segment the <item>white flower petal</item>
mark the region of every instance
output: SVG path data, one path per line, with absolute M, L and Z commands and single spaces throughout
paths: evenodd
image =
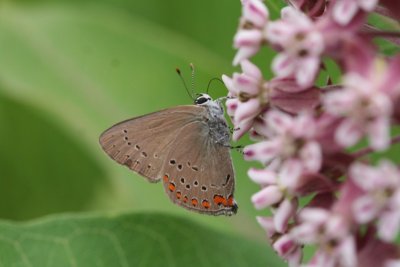
M 320 170 L 322 163 L 322 151 L 320 145 L 316 142 L 307 142 L 303 147 L 300 152 L 300 156 L 306 169 L 311 172 L 317 172 Z
M 279 53 L 274 59 L 272 64 L 272 68 L 275 74 L 279 77 L 288 77 L 293 74 L 295 69 L 294 60 L 288 55 L 284 53 Z
M 282 199 L 283 195 L 279 188 L 276 186 L 271 185 L 266 187 L 252 196 L 251 200 L 256 209 L 263 209 L 278 202 Z
M 382 213 L 379 220 L 378 225 L 378 236 L 383 240 L 387 242 L 393 241 L 396 237 L 398 233 L 400 224 L 400 211 L 387 211 L 383 213 Z
M 308 87 L 312 85 L 313 84 L 320 66 L 320 58 L 318 57 L 308 57 L 303 59 L 302 59 L 296 67 L 296 71 L 295 77 L 296 75 L 296 80 L 300 86 L 304 87 Z
M 371 221 L 377 217 L 378 213 L 379 209 L 380 209 L 378 204 L 371 196 L 367 195 L 360 197 L 353 202 L 353 208 L 355 220 L 359 223 L 363 224 Z
M 354 145 L 359 141 L 363 134 L 363 129 L 361 125 L 360 125 L 352 119 L 351 118 L 347 118 L 342 122 L 336 130 L 335 135 L 335 139 L 338 144 L 343 146 L 345 147 L 349 147 Z
M 275 228 L 279 233 L 284 233 L 287 229 L 289 219 L 292 217 L 297 209 L 297 200 L 295 199 L 292 200 L 286 199 L 282 201 L 273 217 Z
M 369 139 L 370 146 L 374 149 L 378 151 L 381 151 L 387 149 L 390 144 L 390 118 L 388 117 L 383 117 L 375 119 L 372 123 L 371 121 L 367 126 L 367 130 Z
M 338 0 L 340 1 L 336 1 L 333 7 L 333 17 L 336 22 L 342 25 L 347 25 L 352 19 L 356 13 L 358 9 L 358 6 L 356 2 L 352 0 Z
M 260 169 L 250 168 L 248 172 L 248 176 L 252 179 L 251 180 L 258 184 L 263 185 L 268 185 L 275 184 L 277 180 L 277 174 L 274 172 L 267 169 Z

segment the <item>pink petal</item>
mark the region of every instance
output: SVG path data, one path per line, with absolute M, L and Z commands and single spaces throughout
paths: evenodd
M 308 32 L 306 43 L 307 47 L 306 48 L 312 55 L 317 56 L 319 57 L 323 51 L 324 49 L 324 41 L 323 37 L 320 32 L 314 31 L 309 33 Z
M 274 59 L 272 64 L 272 68 L 275 74 L 279 77 L 288 77 L 294 73 L 295 67 L 294 60 L 288 55 L 284 53 L 279 53 Z
M 350 171 L 350 176 L 357 186 L 366 191 L 371 191 L 379 188 L 381 178 L 381 174 L 378 169 L 362 163 L 356 162 L 351 165 L 350 168 L 349 173 Z
M 322 153 L 320 145 L 316 142 L 308 142 L 303 147 L 300 152 L 300 156 L 306 169 L 311 172 L 317 172 L 320 170 L 322 163 Z
M 297 66 L 296 75 L 295 73 L 296 80 L 300 86 L 305 88 L 311 86 L 314 82 L 316 76 L 319 69 L 320 64 L 320 60 L 319 57 L 309 57 L 301 60 L 301 65 Z
M 238 92 L 238 90 L 234 87 L 233 82 L 233 80 L 229 77 L 226 75 L 222 75 L 222 79 L 225 85 L 230 92 L 234 95 L 236 95 Z
M 363 10 L 368 11 L 373 11 L 378 3 L 378 0 L 358 0 L 358 4 Z
M 256 80 L 259 81 L 263 79 L 262 74 L 259 68 L 248 60 L 243 60 L 241 63 L 241 67 L 244 73 L 252 77 Z
M 250 145 L 245 147 L 243 153 L 244 151 L 244 156 L 245 160 L 259 160 L 259 161 L 267 163 L 268 162 L 279 154 L 281 149 L 281 145 L 280 140 L 268 140 L 270 141 L 265 141 L 255 144 Z
M 234 120 L 235 124 L 239 124 L 243 121 L 255 118 L 259 113 L 260 111 L 260 103 L 258 99 L 254 98 L 253 98 L 245 102 L 240 102 L 239 106 L 238 106 L 236 111 Z
M 378 225 L 378 234 L 381 239 L 387 242 L 393 241 L 397 236 L 399 230 L 400 218 L 400 211 L 387 211 L 383 213 L 382 213 L 379 220 Z
M 293 200 L 285 199 L 284 199 L 279 206 L 279 207 L 276 211 L 273 218 L 276 231 L 280 233 L 284 233 L 287 229 L 289 220 L 292 218 L 295 213 L 297 209 L 297 199 L 291 199 Z
M 273 245 L 274 250 L 276 251 L 279 256 L 285 258 L 292 252 L 297 248 L 297 245 L 292 239 L 289 235 L 283 235 L 277 240 L 276 241 Z
M 365 195 L 355 200 L 353 204 L 353 208 L 355 220 L 359 223 L 363 224 L 372 221 L 378 214 L 379 209 L 379 205 L 376 202 L 371 196 L 367 195 Z
M 235 141 L 239 140 L 245 133 L 249 131 L 253 124 L 253 120 L 249 120 L 247 121 L 243 121 L 238 124 L 235 125 L 236 129 L 234 131 L 232 135 L 232 140 Z
M 375 121 L 369 123 L 367 127 L 367 131 L 368 133 L 370 146 L 374 149 L 378 151 L 381 151 L 387 149 L 390 144 L 390 125 L 389 118 L 383 117 L 375 119 Z
M 338 249 L 339 249 L 340 255 L 339 259 L 342 267 L 352 267 L 357 266 L 356 247 L 355 242 L 353 236 L 349 236 L 343 240 Z
M 300 248 L 298 248 L 296 249 L 284 258 L 287 260 L 288 264 L 289 267 L 296 267 L 300 266 L 300 265 L 302 258 L 302 249 Z
M 326 209 L 318 208 L 304 208 L 300 213 L 300 219 L 301 221 L 310 223 L 315 224 L 324 224 L 329 218 L 330 214 Z
M 261 1 L 257 0 L 250 0 L 244 5 L 243 12 L 243 17 L 247 20 L 251 22 L 256 26 L 262 28 L 260 27 L 264 27 L 266 23 L 269 16 L 269 14 L 268 10 L 264 4 Z
M 324 224 L 326 235 L 331 238 L 340 239 L 344 238 L 348 235 L 349 231 L 349 227 L 347 222 L 343 216 L 339 215 L 332 215 L 327 221 L 325 225 Z
M 297 242 L 305 244 L 313 244 L 317 242 L 318 240 L 318 235 L 320 230 L 318 225 L 308 224 L 309 223 L 305 223 L 293 228 L 290 232 L 290 234 L 295 241 Z
M 238 91 L 238 93 L 243 92 L 253 96 L 257 95 L 260 89 L 259 81 L 257 80 L 253 77 L 243 73 L 239 74 L 235 73 L 233 76 L 233 80 L 234 86 Z
M 292 127 L 293 123 L 293 118 L 289 115 L 279 111 L 275 110 L 272 110 L 267 113 L 266 120 L 269 127 L 273 129 L 276 133 L 281 134 L 286 132 Z
M 276 233 L 273 220 L 271 217 L 265 217 L 257 216 L 256 218 L 258 222 L 263 228 L 267 233 L 268 237 L 270 237 L 270 238 Z
M 387 262 L 386 260 L 384 267 L 400 267 L 400 260 L 388 260 Z
M 248 47 L 252 47 L 259 46 L 262 39 L 262 34 L 259 30 L 253 29 L 249 29 L 251 30 L 239 30 L 236 34 L 234 38 L 234 47 L 237 48 Z
M 351 91 L 343 90 L 344 89 L 341 90 L 328 93 L 325 95 L 323 100 L 325 105 L 328 112 L 335 115 L 341 115 L 345 113 L 346 113 L 353 108 L 354 108 L 354 103 L 358 101 L 359 97 L 358 95 Z
M 300 160 L 287 160 L 283 165 L 279 174 L 280 182 L 280 184 L 286 188 L 291 192 L 294 192 L 295 189 L 298 185 L 300 176 L 301 176 L 303 170 L 303 166 Z
M 316 130 L 315 123 L 314 119 L 311 114 L 304 113 L 300 113 L 297 117 L 295 117 L 294 123 L 291 132 L 293 136 L 293 137 L 298 138 L 307 139 L 311 139 L 315 136 Z
M 232 115 L 233 117 L 235 113 L 237 109 L 237 108 L 240 103 L 238 99 L 234 98 L 235 99 L 227 99 L 226 103 L 225 104 L 227 108 L 227 114 L 232 117 Z
M 339 0 L 338 2 L 337 0 L 333 7 L 333 16 L 335 21 L 341 25 L 347 25 L 352 19 L 356 13 L 358 9 L 358 7 L 356 1 L 352 0 Z
M 270 22 L 267 29 L 266 30 L 266 35 L 269 42 L 273 44 L 282 45 L 287 42 L 288 38 L 293 35 L 293 26 L 288 23 L 281 21 L 278 21 L 274 22 Z
M 349 147 L 354 145 L 359 141 L 363 134 L 363 130 L 361 125 L 360 125 L 350 118 L 348 118 L 343 121 L 336 130 L 335 135 L 335 139 L 337 143 L 345 147 Z
M 296 25 L 296 27 L 304 29 L 310 28 L 312 24 L 311 20 L 302 12 L 290 6 L 289 6 L 282 8 L 281 13 L 282 20 L 286 21 L 293 25 Z
M 247 59 L 254 55 L 258 52 L 259 48 L 259 45 L 254 45 L 256 46 L 246 46 L 239 48 L 239 49 L 234 58 L 233 63 L 234 66 L 238 65 L 242 60 Z
M 252 179 L 251 180 L 258 184 L 263 185 L 267 185 L 276 184 L 277 174 L 274 172 L 267 169 L 260 169 L 250 168 L 248 172 L 248 176 Z
M 266 187 L 252 196 L 251 200 L 256 209 L 263 209 L 267 207 L 277 203 L 278 202 L 282 199 L 283 195 L 281 191 L 278 186 L 274 186 L 272 185 Z

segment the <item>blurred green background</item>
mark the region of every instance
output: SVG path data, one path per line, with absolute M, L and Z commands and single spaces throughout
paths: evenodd
M 188 266 L 210 266 L 216 264 L 223 266 L 282 266 L 266 243 L 265 233 L 255 222 L 256 212 L 250 202 L 250 197 L 259 188 L 247 179 L 246 171 L 248 167 L 239 154 L 233 151 L 237 185 L 236 198 L 240 207 L 238 214 L 228 218 L 201 215 L 189 212 L 170 203 L 160 184 L 152 184 L 112 161 L 104 154 L 98 143 L 99 134 L 113 124 L 122 120 L 168 107 L 191 103 L 174 69 L 179 66 L 188 82 L 190 78 L 189 62 L 196 65 L 196 87 L 198 92 L 204 91 L 209 79 L 234 72 L 231 62 L 235 52 L 232 48 L 232 39 L 236 30 L 240 13 L 240 1 L 224 0 L 169 0 L 130 1 L 126 0 L 99 0 L 8 1 L 2 0 L 0 6 L 0 215 L 0 266 Z M 266 49 L 258 61 L 268 76 L 270 52 Z M 215 98 L 226 94 L 226 90 L 221 84 L 213 83 L 210 94 Z M 274 17 L 278 10 L 270 5 Z

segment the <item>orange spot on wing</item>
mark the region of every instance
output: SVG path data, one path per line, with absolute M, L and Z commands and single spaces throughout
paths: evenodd
M 181 197 L 181 192 L 177 192 L 176 195 L 177 199 L 180 199 Z
M 222 203 L 222 205 L 226 206 L 227 202 L 225 198 L 223 196 L 219 195 L 215 195 L 213 199 L 215 204 L 217 205 L 221 205 Z
M 191 201 L 191 202 L 193 206 L 197 206 L 198 202 L 198 200 L 193 198 Z
M 207 209 L 209 209 L 211 206 L 210 202 L 206 200 L 203 200 L 202 202 L 202 206 Z
M 163 178 L 163 179 L 166 184 L 169 180 L 169 179 L 168 175 L 164 175 Z
M 232 207 L 234 204 L 234 200 L 233 195 L 230 195 L 227 202 L 228 206 Z
M 175 189 L 175 184 L 171 182 L 170 182 L 168 187 L 171 192 L 173 192 Z

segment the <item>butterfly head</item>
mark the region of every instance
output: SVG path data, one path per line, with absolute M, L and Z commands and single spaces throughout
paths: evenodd
M 209 103 L 209 102 L 213 100 L 212 99 L 208 94 L 199 94 L 197 98 L 194 100 L 194 104 L 197 105 L 205 105 Z

